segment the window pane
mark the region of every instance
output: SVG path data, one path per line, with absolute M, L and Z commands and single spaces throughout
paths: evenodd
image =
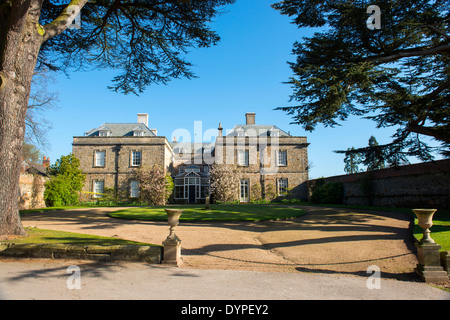
M 105 165 L 105 151 L 96 151 L 95 154 L 95 165 L 97 166 L 104 167 Z
M 241 165 L 248 166 L 249 164 L 249 150 L 238 150 L 238 164 Z
M 134 198 L 138 198 L 140 194 L 139 185 L 139 181 L 135 180 L 131 180 L 130 185 L 130 197 Z
M 287 165 L 287 151 L 278 151 L 278 165 Z
M 141 152 L 139 151 L 132 151 L 132 166 L 140 166 L 141 164 Z
M 95 198 L 99 198 L 103 197 L 104 185 L 104 181 L 95 180 L 94 183 L 94 188 L 93 193 L 94 191 L 94 196 Z
M 180 199 L 184 198 L 184 186 L 175 186 L 175 198 Z
M 278 182 L 278 194 L 282 196 L 287 195 L 288 189 L 288 180 L 286 179 L 279 179 Z

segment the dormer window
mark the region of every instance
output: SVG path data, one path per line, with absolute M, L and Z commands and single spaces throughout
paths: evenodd
M 110 136 L 110 131 L 108 130 L 99 130 L 99 136 L 101 137 L 105 137 Z
M 280 134 L 279 130 L 275 130 L 277 129 L 273 130 L 272 130 L 268 132 L 269 134 L 269 136 L 276 137 L 280 136 Z
M 133 132 L 133 136 L 144 136 L 144 132 L 141 130 L 134 130 Z

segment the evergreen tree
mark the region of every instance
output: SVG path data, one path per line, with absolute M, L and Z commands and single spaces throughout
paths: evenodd
M 85 181 L 85 177 L 80 168 L 80 161 L 72 153 L 62 157 L 56 161 L 56 163 L 48 168 L 48 172 L 51 176 L 50 180 L 46 182 L 45 186 L 44 197 L 47 206 L 55 206 L 74 205 L 78 203 L 79 199 L 79 193 L 84 185 Z
M 379 145 L 375 137 L 371 136 L 368 143 L 368 146 L 364 155 L 363 164 L 367 166 L 367 171 L 370 171 L 384 168 L 385 166 L 385 158 L 383 152 L 383 150 Z
M 348 153 L 346 153 L 344 160 L 345 165 L 344 170 L 347 174 L 349 174 L 358 173 L 359 171 L 358 165 L 361 164 L 361 155 L 358 153 L 354 152 L 355 148 L 353 147 L 347 149 Z
M 303 126 L 306 130 L 311 131 L 319 124 L 333 127 L 353 115 L 373 120 L 378 128 L 393 127 L 397 129 L 390 143 L 378 146 L 388 163 L 395 165 L 404 161 L 407 156 L 416 156 L 423 160 L 430 160 L 434 150 L 446 155 L 450 155 L 450 0 L 373 1 L 323 0 L 285 0 L 272 5 L 276 10 L 293 18 L 293 23 L 301 27 L 313 27 L 320 28 L 314 35 L 294 44 L 293 52 L 297 60 L 290 63 L 293 75 L 287 83 L 294 89 L 290 99 L 295 105 L 278 107 L 293 117 L 293 122 Z M 379 6 L 381 24 L 380 29 L 369 28 L 367 23 L 374 13 L 368 8 L 373 5 Z M 420 139 L 423 135 L 433 138 L 441 144 L 438 148 L 431 148 Z M 364 151 L 358 148 L 354 152 Z

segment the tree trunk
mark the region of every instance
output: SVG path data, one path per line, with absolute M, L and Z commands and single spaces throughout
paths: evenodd
M 22 150 L 25 128 L 25 118 L 30 93 L 30 89 L 33 72 L 36 65 L 38 53 L 43 39 L 42 29 L 38 22 L 42 0 L 14 0 L 9 8 L 1 7 L 0 38 L 0 235 L 21 235 L 25 234 L 18 211 L 19 184 L 20 170 L 22 159 Z

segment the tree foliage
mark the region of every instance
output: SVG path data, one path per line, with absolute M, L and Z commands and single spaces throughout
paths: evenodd
M 367 166 L 367 171 L 382 169 L 385 167 L 385 157 L 383 153 L 383 151 L 380 147 L 375 137 L 371 136 L 368 143 L 368 147 L 364 156 L 363 164 Z
M 145 203 L 149 205 L 165 205 L 167 201 L 171 195 L 173 191 L 174 185 L 173 180 L 169 172 L 165 171 L 161 166 L 156 165 L 151 168 L 144 167 L 140 169 L 137 173 L 137 178 L 139 182 L 140 192 L 140 200 Z
M 46 31 L 50 38 L 42 46 L 38 65 L 45 65 L 53 69 L 86 68 L 96 69 L 105 67 L 120 70 L 120 74 L 114 77 L 110 89 L 125 93 L 141 93 L 148 85 L 156 83 L 167 83 L 170 79 L 183 77 L 191 78 L 195 75 L 190 71 L 191 63 L 186 60 L 187 48 L 206 47 L 216 44 L 220 39 L 217 33 L 211 30 L 208 24 L 219 12 L 221 7 L 234 2 L 236 0 L 99 0 L 89 1 L 82 7 L 80 17 L 80 28 L 68 30 L 57 37 L 51 37 L 52 33 L 58 32 L 58 26 L 55 24 L 63 9 L 67 7 L 68 1 L 53 1 L 43 1 L 41 17 L 41 24 L 47 26 Z M 77 5 L 77 1 L 71 1 L 71 5 Z
M 338 182 L 325 182 L 323 178 L 319 178 L 314 186 L 311 197 L 311 201 L 314 203 L 327 204 L 341 204 L 343 200 L 344 193 L 343 192 L 343 187 L 342 183 Z
M 387 166 L 396 166 L 405 163 L 403 162 L 391 162 L 397 158 L 390 157 L 390 162 L 386 163 L 386 151 L 382 145 L 379 145 L 375 137 L 371 136 L 368 142 L 368 147 L 359 148 L 357 151 L 354 147 L 346 149 L 348 151 L 335 151 L 338 153 L 345 153 L 345 159 L 344 157 L 345 166 L 344 171 L 348 174 L 360 172 L 359 165 L 365 165 L 367 171 L 370 171 L 384 168 Z
M 23 160 L 28 161 L 35 163 L 38 163 L 40 160 L 41 156 L 41 152 L 38 148 L 31 144 L 25 143 L 23 145 L 23 150 L 22 154 Z
M 361 157 L 360 153 L 358 153 L 352 152 L 356 149 L 353 147 L 347 149 L 348 153 L 346 153 L 344 160 L 345 165 L 344 170 L 347 174 L 359 173 L 359 164 L 361 164 Z
M 297 61 L 289 63 L 294 75 L 288 81 L 293 90 L 291 100 L 295 105 L 276 108 L 291 115 L 294 123 L 301 125 L 310 132 L 319 124 L 330 126 L 338 125 L 350 116 L 359 116 L 375 121 L 378 128 L 393 127 L 397 129 L 392 138 L 392 142 L 382 146 L 385 157 L 393 163 L 404 161 L 406 156 L 416 156 L 423 160 L 431 160 L 434 149 L 420 140 L 420 135 L 431 137 L 440 143 L 438 151 L 448 156 L 450 149 L 450 0 L 375 1 L 318 0 L 285 0 L 272 5 L 278 11 L 293 18 L 293 23 L 301 27 L 315 27 L 319 30 L 313 35 L 295 43 L 293 49 Z M 370 30 L 367 26 L 369 15 L 366 11 L 369 5 L 377 5 L 381 11 L 381 29 Z
M 239 200 L 239 195 L 238 191 L 239 189 L 240 173 L 239 169 L 236 165 L 226 164 L 213 164 L 210 170 L 210 174 L 211 184 L 210 182 L 211 193 L 213 196 L 215 201 L 218 201 L 224 203 L 231 202 Z
M 35 71 L 44 69 L 68 71 L 84 69 L 112 69 L 117 72 L 109 88 L 118 92 L 138 94 L 151 84 L 165 84 L 172 78 L 195 77 L 186 58 L 189 48 L 207 47 L 216 44 L 219 40 L 219 35 L 210 28 L 210 21 L 219 14 L 221 9 L 236 0 L 0 0 L 0 181 L 0 235 L 25 234 L 18 211 L 17 195 L 19 187 L 20 163 L 26 127 L 25 123 L 30 99 L 31 82 Z M 80 28 L 69 29 L 73 21 L 80 16 Z M 83 93 L 73 91 L 74 96 Z
M 48 168 L 48 172 L 51 176 L 50 180 L 47 181 L 45 185 L 44 198 L 47 206 L 53 207 L 54 206 L 76 205 L 79 201 L 79 194 L 85 182 L 85 175 L 81 172 L 79 159 L 72 154 L 62 157 L 56 161 L 56 163 Z

